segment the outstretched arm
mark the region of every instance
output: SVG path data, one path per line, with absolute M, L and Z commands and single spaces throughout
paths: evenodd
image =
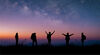
M 71 36 L 75 34 L 73 34 L 68 35 Z
M 55 30 L 54 31 L 51 35 L 54 34 Z
M 64 33 L 62 35 L 66 36 Z
M 48 34 L 46 31 L 44 32 L 47 34 Z

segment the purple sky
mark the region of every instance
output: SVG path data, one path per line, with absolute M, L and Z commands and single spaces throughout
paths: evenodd
M 92 39 L 93 40 L 100 40 L 100 30 L 99 32 L 100 26 L 100 1 L 98 0 L 0 0 L 0 39 L 10 39 L 8 38 L 14 39 L 14 36 L 16 32 L 19 32 L 20 38 L 24 39 L 27 38 L 29 39 L 31 34 L 31 33 L 36 32 L 37 34 L 37 38 L 40 39 L 46 39 L 46 35 L 44 31 L 51 31 L 55 30 L 56 31 L 52 38 L 59 39 L 61 38 L 62 39 L 65 37 L 60 34 L 68 32 L 70 33 L 74 33 L 75 35 L 72 36 L 72 39 L 80 39 L 80 36 L 81 32 L 84 32 L 87 37 L 88 40 Z

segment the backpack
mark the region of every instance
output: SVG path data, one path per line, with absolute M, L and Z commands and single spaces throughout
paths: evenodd
M 86 40 L 86 36 L 83 36 L 83 39 Z
M 65 37 L 65 40 L 70 40 L 70 37 Z

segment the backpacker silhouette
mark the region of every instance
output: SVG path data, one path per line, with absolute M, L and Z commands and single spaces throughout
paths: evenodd
M 36 33 L 32 33 L 31 38 L 33 47 L 35 42 L 36 46 L 37 46 L 37 42 Z
M 54 33 L 55 32 L 54 30 L 52 34 L 51 32 L 47 33 L 45 30 L 45 32 L 47 35 L 48 45 L 51 46 L 51 37 Z
M 62 33 L 64 34 L 61 34 L 65 36 L 66 44 L 68 46 L 69 46 L 70 36 L 75 35 L 73 34 L 66 33 L 67 34 Z
M 84 42 L 86 39 L 86 35 L 85 37 L 84 33 L 81 33 L 81 37 L 82 47 L 84 47 Z

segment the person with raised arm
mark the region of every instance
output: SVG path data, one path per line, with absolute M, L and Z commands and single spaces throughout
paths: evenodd
M 52 32 L 47 33 L 45 30 L 45 32 L 47 35 L 48 44 L 50 47 L 51 43 L 51 36 L 54 34 L 55 30 L 51 33 Z
M 62 33 L 64 34 L 61 34 L 65 36 L 66 44 L 68 46 L 69 46 L 70 36 L 75 35 L 73 34 L 66 33 L 67 34 Z

